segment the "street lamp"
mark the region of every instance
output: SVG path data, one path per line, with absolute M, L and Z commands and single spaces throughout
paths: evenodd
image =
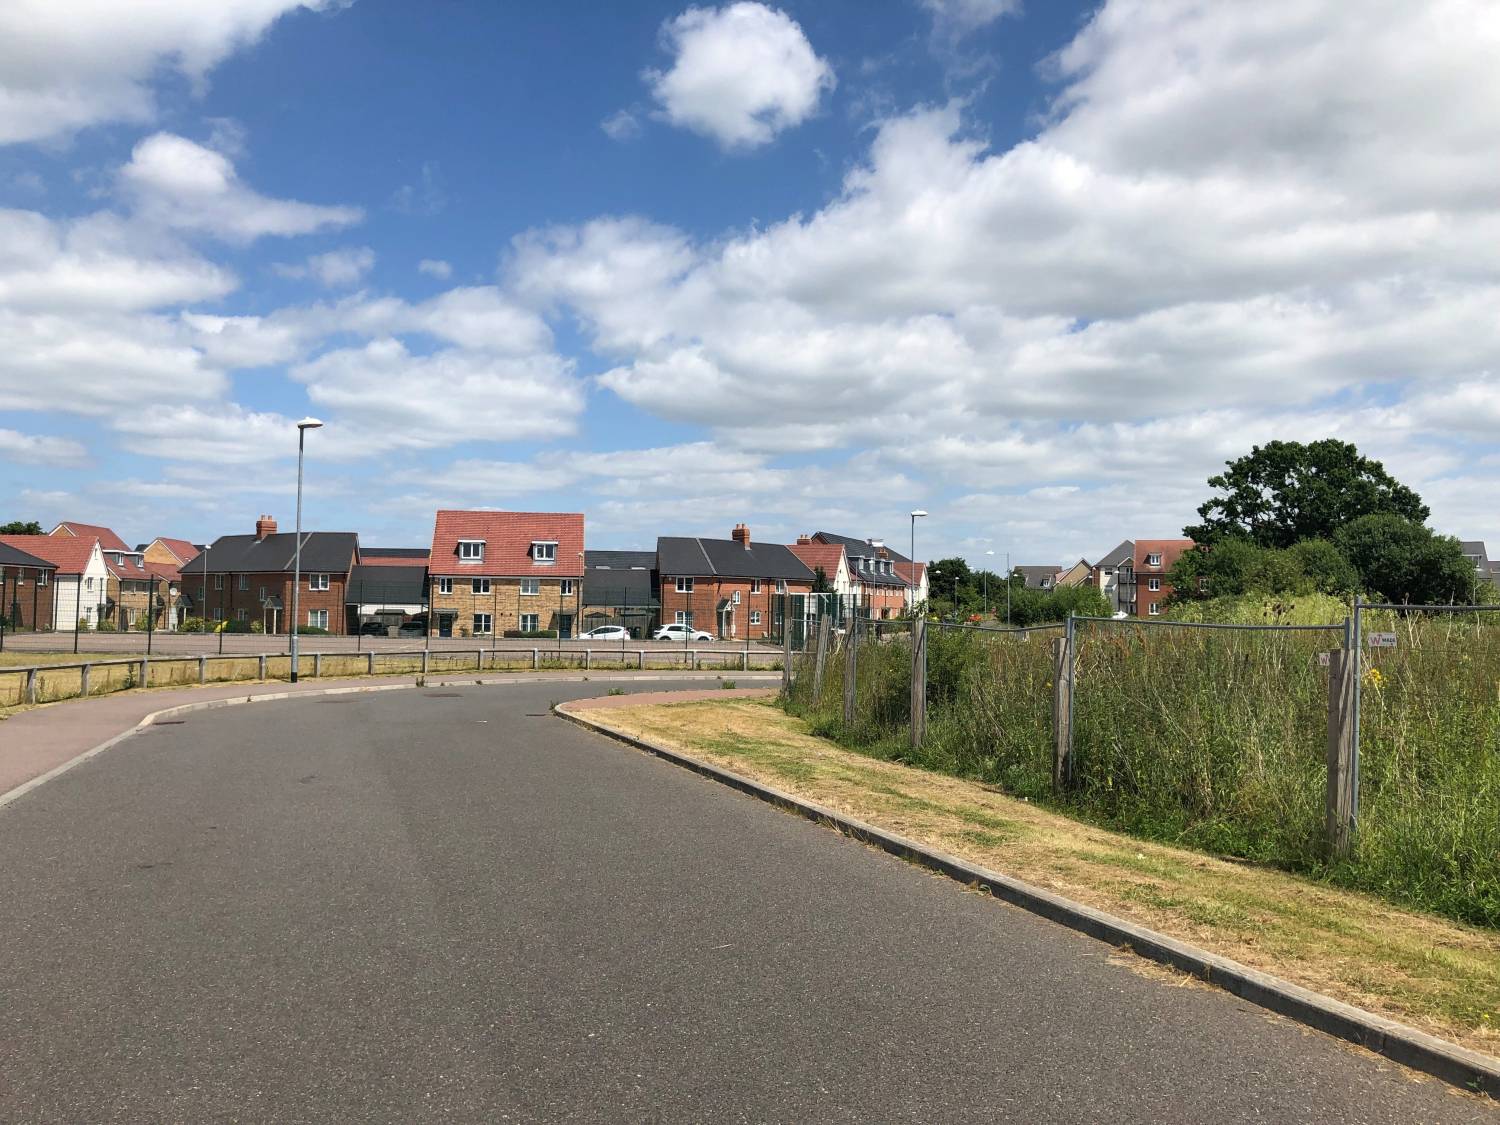
M 984 576 L 984 612 L 987 619 L 989 613 L 988 590 L 988 577 L 990 569 L 990 564 L 986 564 Z M 985 552 L 987 557 L 992 559 L 995 553 L 992 549 Z
M 323 427 L 322 421 L 309 417 L 299 421 L 297 488 L 294 547 L 294 583 L 292 593 L 292 606 L 290 630 L 290 683 L 298 683 L 298 624 L 300 581 L 300 553 L 302 542 L 301 525 L 305 434 L 309 430 Z
M 911 608 L 915 611 L 916 601 L 916 590 L 915 523 L 918 518 L 925 518 L 928 514 L 925 510 L 918 509 L 910 511 L 911 523 L 911 552 L 909 564 L 910 568 Z

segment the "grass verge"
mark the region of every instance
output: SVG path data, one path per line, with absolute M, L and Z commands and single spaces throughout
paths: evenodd
M 1327 995 L 1407 1023 L 1474 1049 L 1496 1054 L 1500 1045 L 1500 934 L 1393 907 L 1389 902 L 1280 871 L 1129 838 L 1004 795 L 989 785 L 868 758 L 811 735 L 807 723 L 764 701 L 717 700 L 620 708 L 589 716 L 612 729 L 656 742 L 1208 949 Z

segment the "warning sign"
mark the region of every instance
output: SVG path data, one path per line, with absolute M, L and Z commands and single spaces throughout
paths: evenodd
M 1397 634 L 1393 632 L 1372 632 L 1368 638 L 1368 646 L 1374 648 L 1397 648 Z

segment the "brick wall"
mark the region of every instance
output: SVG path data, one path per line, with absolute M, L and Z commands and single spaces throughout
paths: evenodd
M 52 624 L 54 581 L 50 574 L 45 585 L 37 585 L 38 570 L 33 567 L 0 567 L 0 612 L 3 616 L 7 631 L 18 627 L 23 630 L 50 629 Z M 18 612 L 19 626 L 15 621 Z
M 582 581 L 577 579 L 537 578 L 539 592 L 535 595 L 520 594 L 521 578 L 490 578 L 489 593 L 473 593 L 473 575 L 452 576 L 452 593 L 440 593 L 442 576 L 431 577 L 431 618 L 428 629 L 437 634 L 440 615 L 453 614 L 453 636 L 462 636 L 465 629 L 473 636 L 475 614 L 490 613 L 493 633 L 500 635 L 520 629 L 521 614 L 536 614 L 539 629 L 560 629 L 562 615 L 573 615 L 570 634 L 575 635 L 582 630 Z M 563 593 L 564 584 L 571 581 L 571 593 Z
M 677 589 L 677 576 L 663 575 L 661 581 L 662 624 L 675 623 L 679 611 L 692 612 L 692 626 L 724 639 L 760 639 L 773 634 L 773 611 L 777 583 L 773 580 L 761 580 L 758 593 L 753 590 L 753 579 L 694 577 L 692 593 L 680 593 Z M 740 594 L 740 605 L 732 607 L 731 615 L 721 622 L 718 606 L 727 598 L 731 603 L 736 592 Z M 812 584 L 791 582 L 786 591 L 791 594 L 808 594 Z M 760 612 L 760 621 L 757 625 L 752 619 L 755 612 Z
M 280 598 L 283 608 L 274 617 L 277 632 L 288 633 L 292 607 L 292 574 L 278 572 L 244 574 L 248 589 L 241 590 L 239 574 L 208 575 L 206 616 L 213 621 L 215 609 L 223 609 L 222 620 L 235 620 L 240 609 L 246 611 L 248 622 L 261 622 L 268 630 L 273 626 L 272 614 L 267 612 L 260 593 L 264 589 L 266 596 Z M 329 590 L 312 590 L 310 583 L 310 572 L 301 574 L 298 612 L 301 626 L 308 624 L 308 610 L 327 610 L 329 633 L 345 634 L 347 629 L 345 600 L 347 576 L 341 573 L 329 574 Z M 183 578 L 182 586 L 197 602 L 201 596 L 203 576 L 190 573 Z M 216 577 L 222 577 L 223 589 L 214 589 Z

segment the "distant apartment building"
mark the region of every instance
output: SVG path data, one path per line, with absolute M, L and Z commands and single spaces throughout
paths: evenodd
M 6 631 L 23 630 L 50 630 L 55 628 L 53 611 L 56 565 L 28 552 L 0 541 L 0 628 Z
M 659 537 L 657 549 L 663 624 L 685 624 L 724 639 L 758 639 L 776 635 L 779 629 L 778 606 L 792 606 L 793 618 L 803 615 L 814 577 L 813 571 L 787 545 L 753 542 L 747 525 L 737 524 L 728 540 L 687 537 Z M 786 601 L 777 602 L 776 595 L 787 595 Z
M 436 516 L 428 566 L 430 605 L 428 629 L 439 636 L 490 636 L 554 631 L 562 638 L 578 633 L 583 608 L 585 567 L 583 513 L 569 513 L 439 510 Z
M 1191 539 L 1143 539 L 1135 541 L 1133 566 L 1136 589 L 1136 617 L 1154 617 L 1162 614 L 1174 588 L 1166 581 L 1166 574 L 1181 555 L 1196 546 Z
M 1105 555 L 1091 568 L 1089 582 L 1109 602 L 1111 614 L 1124 613 L 1132 616 L 1136 615 L 1136 586 L 1134 573 L 1135 541 L 1125 540 Z
M 93 628 L 106 612 L 110 577 L 97 537 L 91 535 L 86 538 L 71 533 L 64 535 L 0 535 L 0 543 L 55 567 L 48 579 L 52 592 L 50 619 L 41 618 L 41 628 L 70 631 Z
M 920 595 L 910 575 L 911 561 L 879 539 L 872 538 L 862 539 L 820 530 L 808 538 L 811 545 L 841 546 L 846 562 L 850 592 L 856 599 L 862 614 L 874 619 L 885 619 L 901 615 L 912 605 L 926 600 L 925 569 L 922 573 Z
M 196 593 L 206 584 L 206 615 L 210 622 L 235 621 L 247 626 L 258 623 L 263 632 L 291 634 L 294 572 L 298 565 L 296 534 L 279 532 L 276 520 L 264 514 L 256 522 L 254 535 L 222 535 L 206 547 L 205 556 L 188 567 L 183 582 Z M 324 629 L 339 635 L 349 631 L 345 593 L 358 555 L 358 537 L 352 532 L 302 532 L 297 626 Z

